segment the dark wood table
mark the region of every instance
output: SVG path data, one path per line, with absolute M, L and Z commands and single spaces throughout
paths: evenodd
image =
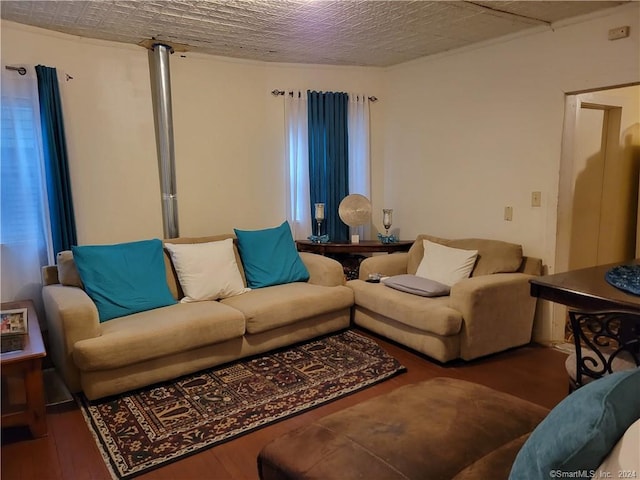
M 329 254 L 355 254 L 384 252 L 388 253 L 408 251 L 415 241 L 400 241 L 392 243 L 381 243 L 380 241 L 372 240 L 361 241 L 358 243 L 316 243 L 309 240 L 298 240 L 296 243 L 298 251 L 315 253 L 324 255 Z
M 613 267 L 619 265 L 640 264 L 640 258 L 631 261 L 597 266 L 544 276 L 537 277 L 530 280 L 530 295 L 578 309 L 587 310 L 617 310 L 622 309 L 627 310 L 640 311 L 640 297 L 623 291 L 609 284 L 605 279 L 605 273 Z
M 28 425 L 33 437 L 40 437 L 47 434 L 46 411 L 42 372 L 42 360 L 46 355 L 37 315 L 32 300 L 1 303 L 1 310 L 27 308 L 27 322 L 28 334 L 25 335 L 23 349 L 0 354 L 0 365 L 3 382 L 9 376 L 19 376 L 23 379 L 26 398 L 26 405 L 14 405 L 6 404 L 7 393 L 3 387 L 1 423 L 3 427 L 22 425 Z
M 362 254 L 383 252 L 387 253 L 402 252 L 408 251 L 415 241 L 399 241 L 391 243 L 384 243 L 374 240 L 367 240 L 356 243 L 316 243 L 309 240 L 297 240 L 296 244 L 298 251 L 314 253 L 331 257 L 338 261 L 342 264 L 345 275 L 348 280 L 357 279 L 359 274 L 359 265 L 363 258 Z

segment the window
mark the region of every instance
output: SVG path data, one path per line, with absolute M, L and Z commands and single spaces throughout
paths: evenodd
M 287 198 L 287 218 L 292 228 L 295 239 L 303 239 L 312 233 L 312 217 L 310 196 L 308 118 L 307 92 L 293 91 L 285 95 L 285 119 L 287 170 L 289 186 L 289 194 Z M 369 198 L 370 192 L 369 134 L 369 99 L 366 95 L 350 93 L 347 116 L 348 128 L 348 159 L 349 164 L 348 183 L 348 193 L 358 193 Z M 367 225 L 358 228 L 350 233 L 358 233 L 361 238 L 369 238 L 371 228 Z M 337 205 L 334 212 L 337 217 Z
M 7 301 L 28 298 L 36 300 L 40 297 L 41 276 L 40 271 L 42 266 L 53 262 L 50 240 L 47 199 L 44 177 L 37 85 L 36 77 L 20 76 L 15 72 L 3 71 L 2 75 L 0 180 L 0 249 L 2 300 Z

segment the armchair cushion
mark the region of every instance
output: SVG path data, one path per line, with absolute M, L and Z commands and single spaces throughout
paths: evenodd
M 353 290 L 357 307 L 372 312 L 422 332 L 443 336 L 454 336 L 459 334 L 462 327 L 463 318 L 460 312 L 449 306 L 449 297 L 444 296 L 429 298 L 410 294 L 390 288 L 380 283 L 371 283 L 361 280 L 352 280 L 346 283 Z
M 434 243 L 454 248 L 478 251 L 478 257 L 470 276 L 488 275 L 494 273 L 510 273 L 518 270 L 522 262 L 523 257 L 522 246 L 515 244 L 496 240 L 471 238 L 451 240 L 423 234 L 419 235 L 409 251 L 409 256 L 406 273 L 415 274 L 424 255 L 424 249 L 423 240 L 428 240 Z
M 451 286 L 459 281 L 463 279 L 468 278 L 473 268 L 478 254 L 478 250 L 466 250 L 444 246 L 425 239 L 423 243 L 424 256 L 416 272 L 417 276 L 430 279 L 446 285 Z

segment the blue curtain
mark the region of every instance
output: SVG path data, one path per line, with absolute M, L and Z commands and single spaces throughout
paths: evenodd
M 72 245 L 77 245 L 77 238 L 73 205 L 62 109 L 56 69 L 38 64 L 35 68 L 37 75 L 39 100 L 43 142 L 43 150 L 52 235 L 54 255 L 61 251 L 70 249 Z
M 308 109 L 309 169 L 311 215 L 314 219 L 314 203 L 325 203 L 325 220 L 323 224 L 323 233 L 328 233 L 330 242 L 347 242 L 349 238 L 349 227 L 341 221 L 338 215 L 338 207 L 343 198 L 348 194 L 348 144 L 347 121 L 348 97 L 347 93 L 317 92 L 307 91 Z

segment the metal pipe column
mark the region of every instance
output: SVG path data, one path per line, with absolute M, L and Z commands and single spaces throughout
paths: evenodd
M 175 159 L 172 114 L 171 90 L 169 56 L 174 51 L 170 46 L 158 43 L 152 46 L 152 53 L 150 57 L 152 65 L 152 83 L 153 89 L 156 135 L 162 204 L 164 238 L 174 238 L 179 236 L 175 167 Z

